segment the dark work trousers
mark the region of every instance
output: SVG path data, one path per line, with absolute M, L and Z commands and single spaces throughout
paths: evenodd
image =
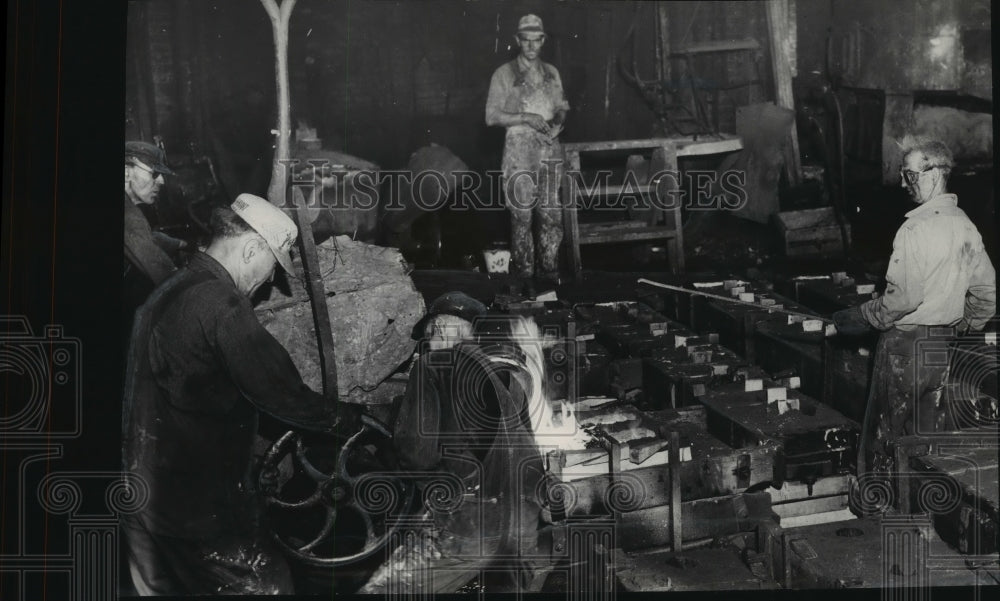
M 873 473 L 887 476 L 894 469 L 896 440 L 904 436 L 940 431 L 945 427 L 947 412 L 944 383 L 949 371 L 950 345 L 954 338 L 955 328 L 935 326 L 917 326 L 913 330 L 905 331 L 895 328 L 882 333 L 877 346 L 871 386 L 861 437 L 858 462 L 858 476 Z
M 511 253 L 516 275 L 523 277 L 534 277 L 537 260 L 541 278 L 557 279 L 559 271 L 559 253 L 563 236 L 562 210 L 559 198 L 559 190 L 564 169 L 564 156 L 560 143 L 536 132 L 524 133 L 507 134 L 502 163 L 504 192 L 511 217 Z
M 285 559 L 265 534 L 242 536 L 222 536 L 208 540 L 193 540 L 170 537 L 152 533 L 135 517 L 126 517 L 122 522 L 130 573 L 139 596 L 228 595 L 263 595 L 290 594 L 294 592 L 289 567 Z

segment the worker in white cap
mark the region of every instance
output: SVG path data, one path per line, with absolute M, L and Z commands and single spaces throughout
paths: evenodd
M 132 578 L 140 595 L 237 594 L 292 594 L 290 569 L 262 525 L 262 503 L 251 477 L 254 445 L 260 411 L 299 429 L 341 433 L 357 431 L 360 414 L 356 406 L 327 400 L 304 384 L 285 348 L 258 322 L 249 298 L 274 275 L 277 265 L 292 274 L 291 251 L 298 230 L 286 214 L 263 198 L 242 193 L 231 206 L 216 209 L 211 222 L 213 238 L 206 250 L 193 256 L 188 265 L 158 287 L 137 314 L 128 356 L 123 423 L 124 470 L 137 490 L 148 489 L 147 505 L 123 521 Z
M 511 247 L 514 266 L 523 286 L 522 291 L 533 297 L 535 285 L 548 286 L 559 282 L 559 251 L 563 236 L 562 215 L 558 195 L 563 169 L 563 151 L 558 141 L 569 106 L 565 98 L 560 77 L 556 68 L 540 59 L 540 52 L 546 38 L 541 18 L 530 13 L 520 19 L 515 38 L 520 49 L 518 57 L 497 68 L 491 79 L 485 114 L 487 125 L 506 127 L 506 136 L 502 164 L 506 201 L 511 213 Z

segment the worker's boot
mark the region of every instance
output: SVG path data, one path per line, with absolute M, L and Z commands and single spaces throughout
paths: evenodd
M 514 278 L 510 281 L 509 288 L 509 295 L 531 299 L 535 298 L 536 292 L 533 275 L 522 275 Z
M 554 291 L 561 283 L 561 279 L 558 272 L 550 272 L 539 274 L 534 281 L 536 290 L 540 293 L 544 293 L 548 291 Z

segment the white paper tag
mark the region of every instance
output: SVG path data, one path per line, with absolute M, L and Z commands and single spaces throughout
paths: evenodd
M 754 302 L 755 296 L 753 293 L 742 293 L 738 296 L 740 301 L 750 303 Z
M 872 294 L 875 290 L 875 284 L 860 284 L 856 286 L 856 294 Z
M 816 319 L 806 319 L 801 322 L 803 331 L 808 332 L 818 332 L 823 331 L 823 327 L 824 325 L 823 321 Z
M 768 388 L 766 391 L 768 404 L 781 400 L 787 400 L 787 389 L 783 387 L 778 387 L 776 388 Z
M 758 378 L 754 378 L 745 380 L 744 385 L 744 392 L 763 391 L 763 380 Z
M 788 389 L 799 389 L 801 386 L 801 380 L 799 376 L 792 376 L 781 380 L 782 382 Z

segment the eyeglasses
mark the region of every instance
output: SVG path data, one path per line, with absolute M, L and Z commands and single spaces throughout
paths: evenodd
M 130 165 L 148 173 L 155 179 L 162 174 L 157 171 L 139 163 L 135 161 L 130 161 L 129 164 Z
M 904 182 L 911 186 L 917 184 L 920 176 L 924 173 L 926 173 L 933 169 L 942 167 L 939 165 L 931 165 L 920 171 L 915 171 L 902 168 L 901 167 L 900 174 Z

